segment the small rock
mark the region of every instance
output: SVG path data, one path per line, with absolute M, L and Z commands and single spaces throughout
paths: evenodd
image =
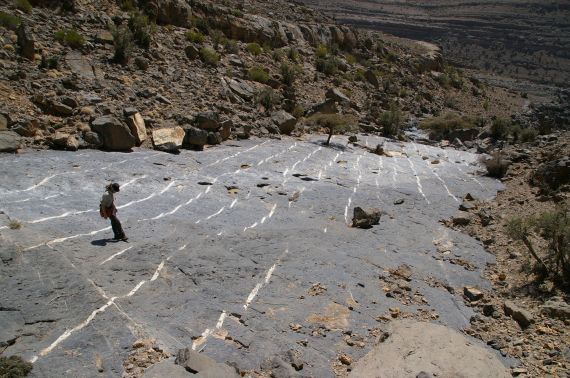
M 473 287 L 472 287 L 466 286 L 468 287 L 464 287 L 464 295 L 471 301 L 477 301 L 483 298 L 483 293 L 479 290 Z
M 154 129 L 152 132 L 152 138 L 154 147 L 158 150 L 163 151 L 171 152 L 176 151 L 182 146 L 185 136 L 185 132 L 183 128 L 177 126 L 172 128 L 168 128 Z
M 360 207 L 355 207 L 353 211 L 352 227 L 356 227 L 366 229 L 370 228 L 374 225 L 378 225 L 381 217 L 381 210 L 377 209 L 371 209 L 365 210 Z
M 345 354 L 341 354 L 338 358 L 341 363 L 345 365 L 351 365 L 352 363 L 352 358 L 349 356 Z
M 353 135 L 350 135 L 348 139 L 349 143 L 357 143 L 358 141 L 358 140 L 357 136 Z
M 520 308 L 510 301 L 505 301 L 504 306 L 504 311 L 507 316 L 511 316 L 523 329 L 527 328 L 530 324 L 534 322 L 534 319 L 531 313 L 528 311 Z
M 514 377 L 518 376 L 522 374 L 527 374 L 528 370 L 524 368 L 513 368 L 511 371 L 513 377 L 514 375 Z
M 432 378 L 432 375 L 424 371 L 422 371 L 416 375 L 416 378 Z
M 283 110 L 281 110 L 276 112 L 272 113 L 271 117 L 272 121 L 276 124 L 279 129 L 280 133 L 288 135 L 294 131 L 297 121 L 297 119 L 290 114 Z
M 471 218 L 470 214 L 464 211 L 459 211 L 452 219 L 452 223 L 457 226 L 464 226 L 470 224 L 471 220 Z
M 157 101 L 167 105 L 171 105 L 172 103 L 171 101 L 164 96 L 160 94 L 156 95 L 156 97 Z
M 183 367 L 189 372 L 195 374 L 213 367 L 217 364 L 215 360 L 205 355 L 192 350 L 191 348 L 185 348 L 178 351 L 177 356 L 175 360 L 175 364 Z
M 570 319 L 570 305 L 564 301 L 561 297 L 554 297 L 545 302 L 541 307 L 541 312 L 546 315 L 552 318 L 558 318 L 562 320 Z
M 394 205 L 399 205 L 404 203 L 406 201 L 403 199 L 398 199 L 394 201 Z

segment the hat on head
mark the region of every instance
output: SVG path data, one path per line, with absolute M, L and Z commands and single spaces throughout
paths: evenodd
M 120 190 L 120 185 L 117 183 L 113 183 L 111 184 L 111 188 L 112 188 L 114 192 L 119 192 Z

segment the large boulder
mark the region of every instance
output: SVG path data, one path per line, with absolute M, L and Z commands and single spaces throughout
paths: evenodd
M 328 99 L 330 99 L 340 104 L 349 104 L 350 100 L 343 92 L 336 88 L 331 88 L 326 92 L 325 97 Z
M 139 0 L 139 4 L 146 13 L 159 24 L 166 25 L 173 25 L 183 27 L 188 27 L 189 25 L 192 12 L 190 5 L 184 0 Z
M 136 145 L 140 145 L 145 141 L 147 137 L 147 133 L 146 129 L 145 122 L 142 116 L 139 112 L 135 113 L 127 116 L 126 121 L 132 135 L 135 137 Z
M 95 119 L 91 124 L 92 130 L 98 133 L 104 148 L 115 151 L 125 151 L 129 150 L 136 145 L 136 140 L 130 131 L 127 125 L 122 124 L 121 122 L 114 117 L 110 116 L 103 116 Z
M 554 190 L 558 189 L 562 185 L 570 183 L 570 157 L 566 156 L 543 164 L 538 167 L 531 179 L 531 182 L 536 185 L 546 189 Z
M 496 378 L 506 378 L 511 377 L 510 372 L 496 356 L 474 339 L 469 339 L 457 331 L 438 324 L 408 320 L 392 321 L 386 330 L 387 338 L 372 349 L 366 356 L 356 363 L 349 375 L 349 378 L 372 378 L 431 377 Z
M 194 127 L 190 126 L 185 128 L 185 136 L 183 142 L 183 146 L 187 148 L 198 149 L 202 149 L 204 145 L 208 144 L 208 131 L 204 130 Z
M 225 96 L 229 98 L 233 102 L 240 102 L 249 101 L 253 99 L 255 95 L 255 90 L 247 81 L 239 79 L 225 78 L 220 79 L 225 92 Z
M 8 129 L 9 119 L 7 115 L 1 114 L 0 115 L 0 131 L 7 131 Z
M 214 111 L 207 111 L 205 112 L 201 112 L 195 115 L 195 122 L 197 127 L 201 129 L 212 131 L 217 131 L 220 127 L 219 114 Z
M 377 209 L 369 209 L 365 210 L 360 207 L 355 207 L 353 211 L 352 227 L 356 227 L 365 229 L 370 228 L 374 225 L 380 224 L 379 223 L 381 215 L 381 210 Z
M 67 133 L 60 132 L 56 132 L 52 139 L 52 147 L 56 149 L 60 149 L 72 151 L 76 151 L 79 147 L 79 143 L 76 137 Z
M 20 136 L 16 133 L 12 131 L 0 131 L 0 152 L 16 152 L 22 146 Z
M 279 129 L 279 133 L 289 135 L 294 131 L 297 121 L 295 117 L 283 110 L 281 110 L 276 112 L 272 113 L 271 118 L 272 120 Z
M 19 27 L 17 31 L 17 42 L 19 50 L 20 55 L 29 60 L 33 60 L 35 55 L 35 40 L 31 32 L 29 31 L 24 22 L 22 22 Z
M 202 353 L 197 352 L 189 348 L 179 349 L 175 360 L 175 364 L 183 367 L 188 372 L 204 377 L 215 377 L 234 378 L 238 378 L 239 376 L 234 369 L 227 365 L 219 363 Z
M 570 304 L 564 301 L 563 297 L 553 297 L 544 303 L 541 307 L 541 312 L 546 315 L 553 318 L 558 318 L 562 320 L 566 320 L 570 319 Z
M 185 135 L 185 132 L 183 128 L 179 126 L 171 128 L 164 128 L 156 129 L 152 131 L 152 137 L 154 148 L 161 151 L 171 152 L 176 151 L 182 146 Z

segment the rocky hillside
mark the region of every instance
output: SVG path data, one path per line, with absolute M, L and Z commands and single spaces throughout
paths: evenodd
M 463 65 L 477 68 L 503 75 L 551 85 L 565 86 L 570 78 L 569 51 L 567 47 L 570 42 L 570 25 L 567 20 L 570 15 L 570 8 L 567 1 L 540 1 L 536 0 L 514 1 L 451 1 L 447 0 L 429 1 L 370 1 L 366 0 L 350 1 L 335 1 L 303 0 L 304 3 L 325 11 L 345 23 L 378 30 L 403 37 L 430 41 L 442 46 L 448 57 Z
M 403 138 L 401 130 L 404 126 L 414 127 L 422 119 L 452 112 L 479 117 L 481 126 L 497 116 L 506 117 L 521 110 L 525 102 L 521 96 L 488 86 L 447 64 L 436 46 L 423 43 L 403 44 L 375 33 L 338 25 L 328 18 L 297 4 L 278 1 L 259 2 L 191 0 L 113 1 L 70 0 L 62 2 L 17 0 L 0 4 L 0 72 L 1 120 L 0 150 L 13 151 L 25 146 L 74 150 L 82 148 L 102 148 L 108 150 L 129 150 L 136 145 L 174 152 L 181 147 L 199 149 L 232 138 L 246 138 L 250 135 L 296 134 L 322 129 L 331 124 L 354 131 L 360 130 Z

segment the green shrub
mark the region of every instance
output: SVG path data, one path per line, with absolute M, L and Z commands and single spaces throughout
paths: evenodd
M 42 68 L 49 69 L 56 69 L 59 67 L 59 63 L 60 57 L 56 55 L 42 55 L 42 58 L 40 63 L 39 68 L 44 69 Z
M 32 6 L 28 0 L 15 0 L 15 7 L 20 10 L 28 14 L 30 14 L 32 11 Z
M 207 64 L 211 66 L 217 66 L 220 60 L 220 55 L 210 48 L 205 47 L 200 49 L 200 56 L 202 61 Z
M 193 43 L 201 43 L 203 42 L 205 37 L 204 36 L 200 31 L 190 30 L 186 32 L 186 36 L 187 40 Z
M 355 57 L 351 54 L 347 54 L 346 53 L 345 58 L 348 64 L 354 65 L 357 61 Z
M 210 26 L 208 20 L 194 16 L 191 16 L 191 25 L 195 28 L 197 29 L 204 34 L 209 34 L 210 30 Z
M 24 360 L 18 356 L 9 356 L 11 357 L 0 356 L 0 377 L 13 378 L 18 378 L 27 376 L 31 372 L 33 368 L 32 364 Z
M 337 74 L 338 72 L 338 62 L 336 58 L 334 57 L 329 57 L 325 58 L 321 58 L 317 59 L 316 63 L 316 67 L 317 71 L 321 72 L 328 76 L 333 76 Z
M 520 137 L 520 141 L 524 143 L 528 142 L 532 142 L 535 141 L 538 135 L 538 130 L 535 129 L 530 127 L 527 127 L 521 131 Z
M 314 127 L 319 127 L 327 129 L 328 137 L 327 142 L 326 140 L 325 145 L 329 145 L 331 139 L 334 134 L 342 134 L 346 132 L 351 131 L 355 129 L 357 124 L 357 119 L 353 116 L 338 114 L 322 114 L 318 113 L 308 118 L 308 123 Z
M 379 122 L 383 127 L 383 135 L 387 137 L 395 137 L 399 136 L 401 132 L 401 128 L 403 121 L 403 117 L 400 109 L 396 105 L 392 104 L 389 110 L 381 114 L 379 118 Z
M 255 56 L 257 56 L 261 54 L 263 50 L 259 44 L 254 42 L 255 43 L 251 43 L 247 44 L 246 49 L 248 52 Z
M 452 131 L 459 129 L 471 129 L 477 127 L 477 120 L 473 118 L 465 116 L 461 116 L 455 113 L 447 113 L 442 116 L 426 119 L 420 123 L 420 128 L 430 130 L 430 139 L 446 139 Z
M 280 103 L 280 98 L 278 94 L 271 88 L 265 88 L 256 95 L 256 103 L 263 105 L 268 111 Z
M 495 140 L 505 139 L 508 137 L 511 131 L 512 124 L 510 120 L 502 118 L 498 118 L 493 121 L 491 127 L 491 135 Z
M 281 49 L 275 49 L 272 53 L 272 57 L 274 61 L 278 62 L 282 62 L 284 58 L 285 54 L 285 52 Z
M 233 9 L 229 12 L 234 16 L 240 18 L 242 18 L 244 15 L 245 14 L 241 11 L 237 9 Z
M 237 41 L 232 39 L 227 39 L 225 43 L 225 50 L 229 53 L 233 54 L 237 54 L 239 51 L 239 47 Z
M 280 71 L 282 78 L 283 83 L 288 86 L 292 86 L 296 79 L 299 75 L 300 75 L 302 71 L 301 67 L 297 65 L 293 65 L 286 63 L 282 63 L 280 67 Z
M 269 75 L 267 71 L 261 67 L 257 66 L 258 67 L 253 67 L 248 70 L 248 74 L 247 75 L 249 80 L 250 80 L 262 83 L 266 83 L 269 79 Z
M 318 59 L 322 59 L 328 56 L 329 52 L 326 46 L 325 46 L 321 44 L 317 46 L 317 47 L 315 50 L 315 55 Z
M 295 63 L 297 63 L 301 61 L 301 59 L 300 55 L 298 51 L 295 47 L 292 47 L 288 49 L 288 53 L 287 55 L 290 60 Z
M 481 158 L 481 162 L 486 166 L 488 176 L 496 178 L 502 178 L 506 173 L 511 162 L 505 159 L 500 152 L 494 152 L 489 159 Z
M 83 47 L 85 43 L 85 39 L 80 33 L 73 29 L 63 29 L 58 31 L 54 34 L 54 38 L 58 41 L 73 48 L 79 48 Z
M 293 107 L 291 113 L 294 117 L 298 119 L 305 115 L 305 110 L 301 105 L 297 104 Z
M 570 283 L 570 216 L 568 208 L 563 207 L 553 211 L 548 211 L 535 216 L 524 219 L 518 217 L 511 220 L 507 225 L 506 230 L 508 235 L 515 240 L 522 241 L 535 261 L 535 269 L 541 274 L 542 278 L 549 275 L 553 276 L 566 284 Z M 537 238 L 542 240 L 540 254 L 538 253 L 534 242 Z
M 131 14 L 128 24 L 128 26 L 132 33 L 134 41 L 136 42 L 136 44 L 143 48 L 149 48 L 152 38 L 151 36 L 154 32 L 155 28 L 154 24 L 150 23 L 148 16 L 145 15 L 138 11 Z
M 5 28 L 13 30 L 17 29 L 21 21 L 19 17 L 11 15 L 2 11 L 0 11 L 0 26 L 4 27 Z
M 227 39 L 224 33 L 218 29 L 214 29 L 210 31 L 210 35 L 214 48 L 216 49 L 221 45 L 225 45 Z
M 132 33 L 129 28 L 125 26 L 120 26 L 122 27 L 112 29 L 112 33 L 114 42 L 114 46 L 115 50 L 113 60 L 120 64 L 127 64 L 130 59 L 133 50 L 134 44 L 133 37 Z
M 130 12 L 135 10 L 136 9 L 136 5 L 134 1 L 135 0 L 118 0 L 118 4 L 121 10 Z

